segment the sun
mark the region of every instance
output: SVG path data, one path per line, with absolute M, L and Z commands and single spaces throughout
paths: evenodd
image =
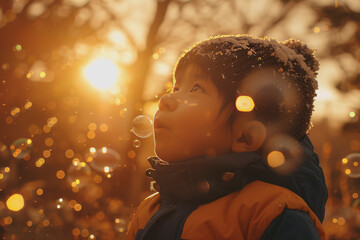
M 99 89 L 103 90 L 108 89 L 112 86 L 113 86 L 117 79 L 119 74 L 119 69 L 115 63 L 108 59 L 104 58 L 97 58 L 91 62 L 84 68 L 83 73 L 83 74 L 88 81 L 94 86 Z

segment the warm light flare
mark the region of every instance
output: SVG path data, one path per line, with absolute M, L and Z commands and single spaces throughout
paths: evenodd
M 83 74 L 90 83 L 96 87 L 103 90 L 105 89 L 109 89 L 116 81 L 118 77 L 119 73 L 119 69 L 116 64 L 108 59 L 104 58 L 99 58 L 94 60 L 85 67 L 83 71 Z
M 236 107 L 238 111 L 243 112 L 250 112 L 254 109 L 255 105 L 253 99 L 249 96 L 239 96 L 236 100 Z
M 14 194 L 8 198 L 6 202 L 6 204 L 9 210 L 13 211 L 17 211 L 21 210 L 24 206 L 24 199 L 22 195 L 20 194 Z
M 267 158 L 269 166 L 275 168 L 280 166 L 284 164 L 285 160 L 285 158 L 282 152 L 278 151 L 273 151 L 268 154 Z

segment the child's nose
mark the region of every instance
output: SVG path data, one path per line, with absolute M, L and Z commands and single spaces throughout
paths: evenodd
M 171 96 L 173 95 L 169 93 L 164 95 L 160 98 L 159 105 L 159 110 L 168 111 L 172 111 L 176 108 L 178 103 L 177 102 L 174 96 Z

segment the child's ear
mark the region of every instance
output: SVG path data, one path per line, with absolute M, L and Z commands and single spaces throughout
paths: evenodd
M 263 144 L 266 138 L 266 129 L 264 125 L 259 121 L 253 120 L 245 122 L 239 118 L 236 118 L 233 123 L 232 136 L 232 152 L 236 152 L 257 151 Z

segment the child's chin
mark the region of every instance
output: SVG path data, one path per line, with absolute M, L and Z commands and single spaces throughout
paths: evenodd
M 170 155 L 171 150 L 169 149 L 165 149 L 158 146 L 155 146 L 155 152 L 156 156 L 162 160 L 169 162 L 176 161 L 176 156 L 173 156 L 171 153 Z
M 156 153 L 157 157 L 161 159 L 162 160 L 169 162 L 173 161 L 174 160 L 167 155 L 165 154 L 160 154 Z
M 159 146 L 161 144 L 155 144 L 155 153 L 157 157 L 163 160 L 168 157 L 164 150 L 167 150 L 163 147 Z

